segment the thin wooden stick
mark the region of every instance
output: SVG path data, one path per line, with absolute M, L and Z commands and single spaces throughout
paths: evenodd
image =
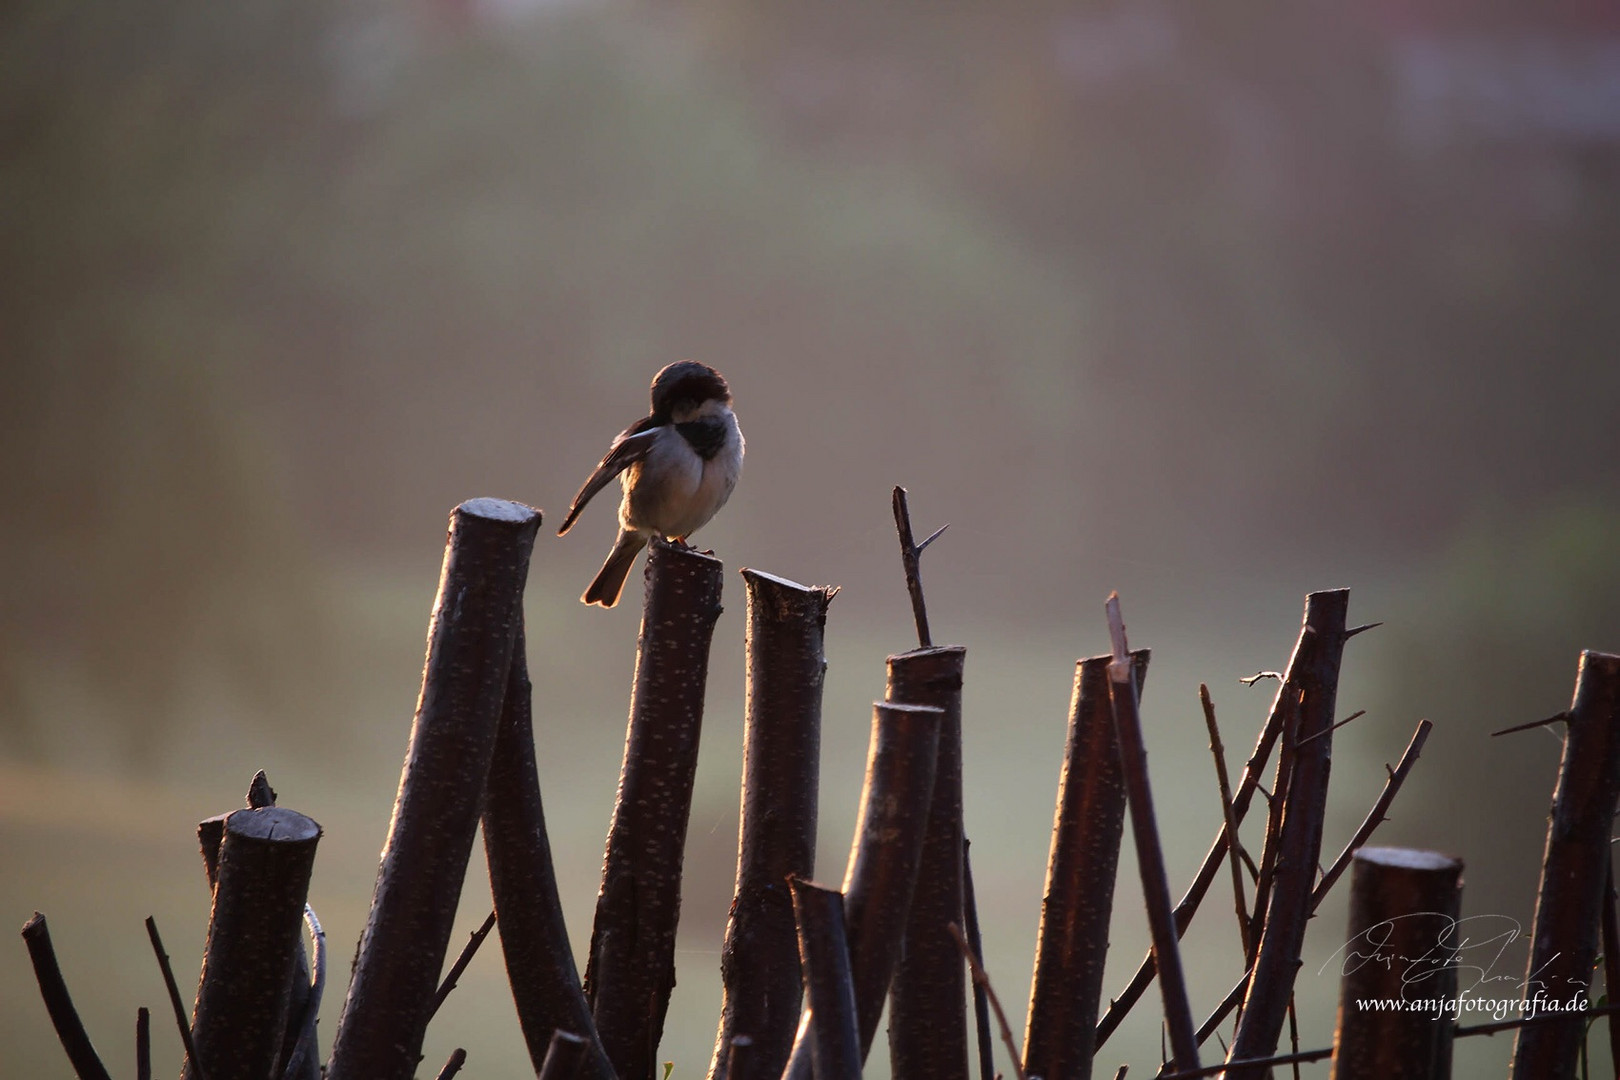
M 1227 846 L 1233 884 L 1235 909 L 1243 954 L 1247 960 L 1251 955 L 1248 916 L 1243 886 L 1242 851 L 1237 822 L 1233 810 L 1228 772 L 1214 707 L 1206 684 L 1200 683 L 1199 694 L 1210 739 L 1210 747 L 1215 766 L 1224 821 L 1229 842 Z
M 1155 820 L 1132 661 L 1125 634 L 1118 593 L 1112 593 L 1105 605 L 1113 649 L 1109 667 L 1110 695 L 1136 850 L 1174 1064 L 1181 1069 L 1198 1067 L 1197 1044 L 1179 952 L 1178 935 L 1171 904 L 1162 848 Z
M 1384 816 L 1419 756 L 1433 725 L 1428 719 L 1422 719 L 1393 771 L 1389 769 L 1385 786 L 1373 806 L 1342 851 L 1317 884 L 1313 892 L 1312 911 L 1319 905 L 1350 863 L 1356 850 L 1365 844 L 1380 824 L 1387 820 Z
M 1355 712 L 1325 730 L 1316 733 L 1300 740 L 1299 745 L 1303 746 L 1316 739 L 1334 732 L 1366 714 L 1366 710 L 1362 709 Z
M 169 957 L 165 950 L 154 917 L 147 917 L 146 926 L 170 999 L 173 1012 L 186 1055 L 186 1060 L 196 1080 L 205 1080 L 194 1042 L 190 1025 L 171 966 Z
M 453 989 L 457 986 L 459 978 L 463 974 L 482 944 L 496 924 L 496 913 L 492 910 L 480 926 L 471 932 L 468 941 L 439 986 L 428 1012 L 429 1021 L 435 1015 Z
M 1017 1044 L 1012 1033 L 1003 1008 L 978 957 L 958 925 L 952 922 L 948 928 L 969 967 L 975 985 L 981 987 L 995 1014 L 1003 1042 L 1007 1049 L 1018 1080 L 1027 1080 Z
M 976 1040 L 982 1080 L 994 1080 L 996 1073 L 994 1068 L 988 997 L 988 981 L 981 984 L 976 978 L 973 983 Z M 983 948 L 970 860 L 970 842 L 964 836 L 963 845 L 964 919 L 966 924 L 967 940 L 974 956 L 982 955 Z

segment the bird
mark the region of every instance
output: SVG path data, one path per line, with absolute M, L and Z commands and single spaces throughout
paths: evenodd
M 590 500 L 616 476 L 624 490 L 618 513 L 619 529 L 612 551 L 581 597 L 582 604 L 616 607 L 635 557 L 655 535 L 684 544 L 689 536 L 712 519 L 729 498 L 741 474 L 745 445 L 725 379 L 715 369 L 696 361 L 682 360 L 662 368 L 649 386 L 651 411 L 621 432 L 573 500 L 557 536 L 566 534 Z

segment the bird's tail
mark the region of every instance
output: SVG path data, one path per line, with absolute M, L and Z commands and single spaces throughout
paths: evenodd
M 626 580 L 637 555 L 647 543 L 647 538 L 638 532 L 621 529 L 616 543 L 597 575 L 581 597 L 582 602 L 588 605 L 597 603 L 605 608 L 612 608 L 618 603 Z

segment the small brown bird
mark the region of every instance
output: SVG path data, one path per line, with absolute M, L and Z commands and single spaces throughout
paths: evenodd
M 557 535 L 565 535 L 590 499 L 617 475 L 623 488 L 617 540 L 601 569 L 582 596 L 582 603 L 615 607 L 635 557 L 654 535 L 682 542 L 711 519 L 727 501 L 741 474 L 745 442 L 732 409 L 730 391 L 723 377 L 711 367 L 692 361 L 680 361 L 659 370 L 650 387 L 651 412 L 617 435 L 607 453 L 575 497 Z

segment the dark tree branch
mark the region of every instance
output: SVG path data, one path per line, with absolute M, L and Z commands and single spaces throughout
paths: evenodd
M 1541 991 L 1549 1001 L 1564 1001 L 1588 990 L 1598 942 L 1613 819 L 1620 794 L 1620 655 L 1583 651 L 1564 741 L 1564 750 L 1550 815 L 1540 887 L 1532 930 L 1525 994 L 1534 1002 Z M 1516 1042 L 1512 1080 L 1573 1075 L 1585 1028 L 1581 1018 L 1562 1013 L 1563 1022 L 1531 1027 L 1520 1033 Z
M 1314 888 L 1312 898 L 1312 912 L 1320 905 L 1350 862 L 1356 851 L 1364 845 L 1379 825 L 1386 820 L 1385 815 L 1419 756 L 1433 725 L 1425 718 L 1419 724 L 1396 766 L 1389 774 L 1383 789 L 1373 806 L 1342 851 Z
M 481 813 L 521 611 L 521 602 L 540 514 L 527 506 L 493 499 L 473 499 L 452 512 L 444 563 L 430 628 L 422 688 L 370 912 L 333 1044 L 326 1080 L 409 1080 L 420 1056 L 427 1020 L 447 953 L 467 865 Z
M 998 997 L 980 960 L 978 949 L 971 944 L 957 925 L 951 924 L 948 928 L 969 967 L 971 977 L 975 985 L 980 988 L 995 1014 L 1001 1038 L 1007 1050 L 1018 1080 L 1026 1080 L 1026 1071 L 1020 1059 L 1019 1048 Z
M 975 1043 L 979 1061 L 981 1080 L 995 1080 L 996 1072 L 994 1067 L 992 1037 L 990 1029 L 990 1012 L 988 984 L 975 978 L 971 980 L 975 1027 Z M 982 956 L 983 948 L 971 864 L 971 842 L 964 836 L 963 867 L 964 893 L 964 912 L 968 945 L 973 956 Z
M 1257 876 L 1249 939 L 1251 948 L 1245 955 L 1245 964 L 1252 969 L 1269 905 L 1281 843 L 1283 818 L 1297 750 L 1298 719 L 1304 692 L 1295 690 L 1293 708 L 1284 721 L 1273 788 L 1274 796 L 1268 800 L 1266 825 L 1262 843 L 1262 852 Z M 1285 689 L 1294 684 L 1284 683 Z
M 1127 801 L 1109 695 L 1107 671 L 1109 655 L 1077 660 L 1067 726 L 1066 744 L 1058 787 L 1022 1059 L 1030 1073 L 1044 1077 L 1085 1076 L 1092 1067 L 1118 863 Z M 1144 686 L 1150 656 L 1148 649 L 1133 653 L 1138 691 Z
M 1108 666 L 1110 697 L 1137 856 L 1171 1048 L 1171 1059 L 1179 1069 L 1199 1067 L 1194 1029 L 1179 952 L 1178 938 L 1155 816 L 1138 705 L 1138 694 L 1117 593 L 1111 594 L 1106 604 L 1113 655 Z
M 801 999 L 797 935 L 788 879 L 813 875 L 816 840 L 825 620 L 835 588 L 809 587 L 751 569 L 741 571 L 747 591 L 746 692 L 741 814 L 736 884 L 721 953 L 722 1007 L 709 1080 L 727 1080 L 732 1038 L 746 1033 L 752 1041 L 750 1068 L 772 1080 L 781 1075 L 793 1045 Z
M 843 886 L 846 930 L 850 951 L 863 1062 L 873 1042 L 909 916 L 928 824 L 944 710 L 935 707 L 879 703 L 874 705 L 865 779 Z M 807 1027 L 802 1021 L 783 1080 L 810 1080 L 813 1073 Z
M 21 930 L 33 967 L 40 992 L 48 1013 L 76 1076 L 83 1080 L 111 1080 L 84 1028 L 61 973 L 51 940 L 45 916 L 37 910 Z
M 1381 1011 L 1357 1007 L 1365 1001 L 1452 1000 L 1457 996 L 1456 921 L 1460 913 L 1462 861 L 1430 852 L 1396 848 L 1363 847 L 1355 855 L 1352 872 L 1347 950 L 1376 940 L 1380 956 L 1425 957 L 1423 972 L 1414 975 L 1413 964 L 1344 962 L 1336 1035 L 1335 1075 L 1346 1077 L 1449 1076 L 1450 1070 L 1435 1067 L 1450 1060 L 1453 1025 L 1439 1010 Z
M 912 606 L 920 647 L 925 649 L 932 647 L 924 596 L 920 579 L 920 557 L 923 551 L 948 528 L 948 524 L 941 527 L 919 544 L 914 543 L 906 490 L 903 486 L 895 486 L 892 497 L 893 509 L 902 556 L 906 583 Z
M 194 1080 L 202 1069 L 217 1080 L 271 1076 L 282 1052 L 291 1017 L 295 957 L 301 954 L 300 932 L 321 828 L 313 820 L 295 811 L 267 804 L 261 809 L 241 809 L 226 817 L 219 853 L 213 905 L 191 1025 L 197 1054 L 183 1077 Z
M 609 832 L 585 978 L 585 991 L 603 1046 L 620 1080 L 651 1080 L 674 978 L 674 951 L 686 835 L 699 746 L 711 637 L 721 609 L 723 566 L 715 557 L 654 539 L 647 564 L 647 585 L 625 752 L 614 813 Z
M 1234 896 L 1234 903 L 1243 954 L 1248 959 L 1251 955 L 1248 915 L 1243 884 L 1242 847 L 1237 821 L 1233 811 L 1230 784 L 1224 752 L 1214 707 L 1207 686 L 1201 682 L 1199 689 L 1200 699 L 1210 739 L 1210 748 L 1215 767 L 1223 818 L 1229 840 L 1228 849 Z
M 889 657 L 886 699 L 892 703 L 927 705 L 943 709 L 939 729 L 937 758 L 928 822 L 904 939 L 891 983 L 889 1032 L 891 1065 L 895 1080 L 967 1080 L 969 1062 L 963 961 L 948 932 L 948 923 L 961 923 L 964 909 L 963 865 L 961 692 L 966 650 L 960 647 L 931 647 Z
M 1271 895 L 1266 905 L 1251 978 L 1229 1055 L 1229 1062 L 1262 1057 L 1275 1052 L 1294 983 L 1319 860 L 1331 760 L 1331 736 L 1325 734 L 1305 745 L 1303 741 L 1331 726 L 1343 648 L 1348 589 L 1310 593 L 1306 600 L 1304 629 L 1288 678 L 1298 680 L 1301 696 L 1294 757 L 1286 795 Z M 1247 1067 L 1228 1072 L 1229 1080 L 1259 1080 L 1265 1071 Z
M 807 1007 L 814 1080 L 859 1080 L 861 1073 L 861 1055 L 857 1015 L 845 928 L 843 896 L 837 891 L 796 878 L 789 879 L 797 929 Z
M 479 927 L 471 931 L 468 941 L 437 989 L 429 1011 L 429 1021 L 434 1016 L 452 991 L 458 984 L 459 977 L 463 974 L 484 941 L 496 925 L 496 912 L 492 910 Z
M 575 1032 L 590 1044 L 583 1065 L 585 1080 L 614 1080 L 613 1072 L 596 1032 L 582 988 L 560 901 L 539 784 L 532 718 L 532 688 L 526 665 L 525 636 L 519 624 L 488 782 L 482 825 L 500 941 L 509 982 L 532 1067 L 539 1071 L 550 1052 L 555 1030 Z
M 185 1067 L 196 1080 L 205 1080 L 198 1056 L 190 1021 L 185 1010 L 169 957 L 165 949 L 154 918 L 147 917 L 145 924 L 169 996 L 174 1017 L 185 1052 Z
M 1294 700 L 1285 683 L 1279 688 L 1233 797 L 1234 816 L 1240 824 L 1244 820 L 1272 749 L 1278 739 Z M 1192 882 L 1175 909 L 1177 933 L 1184 934 L 1208 889 L 1212 885 L 1227 851 L 1228 834 L 1223 823 Z M 1112 1001 L 1097 1026 L 1096 1047 L 1100 1048 L 1154 980 L 1157 971 L 1151 949 L 1140 963 L 1129 983 Z
M 1566 1013 L 1543 1013 L 1536 1016 L 1470 1026 L 1456 1026 L 1454 1039 L 1484 1035 L 1491 1036 L 1502 1031 L 1523 1029 L 1568 1021 L 1571 1015 Z M 1620 1015 L 1620 1003 L 1613 1003 L 1573 1014 L 1576 1018 L 1585 1020 L 1603 1016 Z

